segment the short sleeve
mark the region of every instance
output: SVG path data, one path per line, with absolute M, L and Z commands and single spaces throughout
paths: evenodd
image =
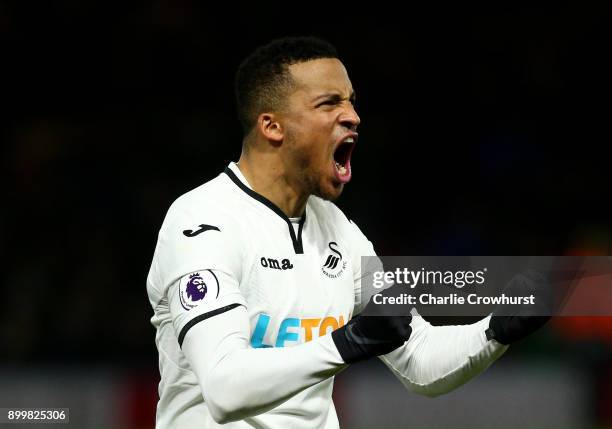
M 180 346 L 191 327 L 205 320 L 231 310 L 241 305 L 246 307 L 246 302 L 239 290 L 238 283 L 235 278 L 224 272 L 210 269 L 196 271 L 185 275 L 168 288 L 167 297 L 173 325 Z
M 240 240 L 238 227 L 230 218 L 201 206 L 191 212 L 175 204 L 170 208 L 160 231 L 149 281 L 155 283 L 160 293 L 160 299 L 166 298 L 171 312 L 173 324 L 180 343 L 191 326 L 207 318 L 241 305 L 246 306 L 246 302 L 240 291 L 239 286 L 241 280 L 244 250 Z

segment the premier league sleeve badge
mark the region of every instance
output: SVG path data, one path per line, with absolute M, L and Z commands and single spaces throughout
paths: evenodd
M 180 280 L 179 295 L 181 304 L 185 310 L 190 310 L 204 302 L 217 299 L 219 295 L 219 283 L 217 278 L 211 270 L 205 270 L 194 272 L 185 276 Z

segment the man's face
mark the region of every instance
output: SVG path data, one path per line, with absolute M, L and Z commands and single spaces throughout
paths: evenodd
M 357 138 L 356 130 L 360 120 L 353 106 L 354 92 L 346 70 L 342 63 L 336 59 L 317 59 L 288 66 L 294 82 L 293 92 L 289 93 L 287 107 L 279 117 L 284 131 L 282 155 L 292 184 L 303 192 L 316 195 L 329 200 L 335 200 L 341 194 L 343 187 L 351 178 L 351 154 Z

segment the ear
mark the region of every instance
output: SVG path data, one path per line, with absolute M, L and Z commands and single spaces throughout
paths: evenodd
M 281 142 L 283 140 L 284 136 L 283 128 L 278 120 L 279 119 L 276 114 L 270 113 L 263 113 L 258 116 L 257 122 L 257 126 L 262 135 L 271 141 L 277 142 Z

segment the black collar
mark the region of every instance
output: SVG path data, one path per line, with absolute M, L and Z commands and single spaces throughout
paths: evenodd
M 303 254 L 302 236 L 302 232 L 306 216 L 306 210 L 300 220 L 298 229 L 297 238 L 293 226 L 290 220 L 281 209 L 269 200 L 246 186 L 235 174 L 228 166 L 223 172 L 243 191 L 250 196 L 268 207 L 284 220 L 287 224 L 294 248 L 296 254 Z

